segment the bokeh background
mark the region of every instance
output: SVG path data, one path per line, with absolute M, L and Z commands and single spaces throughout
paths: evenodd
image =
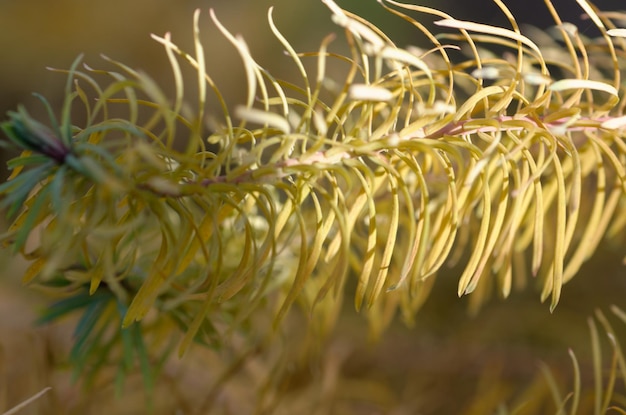
M 506 301 L 494 300 L 476 316 L 468 317 L 466 301 L 455 296 L 458 273 L 451 269 L 449 276 L 443 275 L 412 329 L 395 324 L 379 343 L 367 343 L 366 320 L 348 311 L 329 347 L 329 354 L 319 357 L 318 366 L 326 369 L 324 378 L 315 381 L 341 393 L 338 405 L 323 413 L 407 414 L 418 413 L 490 413 L 472 397 L 492 393 L 513 400 L 536 376 L 540 359 L 567 375 L 572 374 L 566 350 L 571 346 L 580 357 L 589 356 L 587 319 L 598 307 L 606 312 L 610 303 L 626 308 L 622 247 L 604 247 L 573 282 L 565 287 L 561 304 L 552 316 L 531 287 Z M 196 7 L 202 10 L 201 26 L 209 70 L 232 106 L 243 100 L 246 88 L 239 57 L 210 23 L 208 9 L 212 7 L 223 24 L 233 32 L 242 34 L 260 63 L 279 77 L 288 77 L 293 69 L 267 26 L 266 11 L 272 5 L 277 25 L 298 51 L 314 51 L 327 33 L 340 31 L 330 22 L 328 10 L 317 0 L 106 0 L 0 0 L 0 115 L 24 103 L 33 114 L 44 114 L 31 93 L 40 92 L 55 105 L 61 102 L 65 76 L 49 71 L 45 67 L 67 68 L 79 53 L 91 67 L 107 67 L 100 53 L 146 72 L 163 85 L 170 85 L 172 77 L 163 49 L 148 34 L 172 32 L 174 42 L 191 51 L 191 18 Z M 23 414 L 56 414 L 142 413 L 143 398 L 140 382 L 131 382 L 123 398 L 112 399 L 112 389 L 104 388 L 87 396 L 71 383 L 68 369 L 61 364 L 71 338 L 71 324 L 37 329 L 31 324 L 47 300 L 19 285 L 22 264 L 0 250 L 0 413 L 50 384 L 54 390 L 24 410 Z M 188 413 L 201 398 L 206 385 L 213 380 L 204 368 L 219 364 L 215 356 L 195 352 L 167 372 L 170 384 L 160 385 L 158 413 Z M 399 45 L 418 44 L 423 40 L 410 25 L 387 14 L 374 0 L 337 0 L 338 4 L 380 25 Z M 491 0 L 425 0 L 418 3 L 439 8 L 459 18 L 494 24 L 507 23 Z M 545 28 L 553 23 L 541 0 L 504 0 L 521 22 Z M 318 371 L 307 368 L 294 372 L 292 385 L 284 387 L 289 398 L 283 412 L 299 406 L 298 398 L 309 399 L 305 388 Z M 576 22 L 582 32 L 594 33 L 589 21 L 582 20 L 575 0 L 553 1 L 564 20 Z M 242 401 L 256 372 L 249 368 L 241 372 L 238 388 L 229 389 L 224 400 Z M 595 3 L 603 10 L 626 9 L 623 0 L 603 0 Z M 488 390 L 487 384 L 498 384 L 497 390 Z M 617 323 L 616 330 L 626 334 Z

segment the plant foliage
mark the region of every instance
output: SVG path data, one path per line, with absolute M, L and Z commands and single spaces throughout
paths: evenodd
M 106 58 L 111 69 L 95 70 L 77 60 L 67 72 L 66 97 L 59 114 L 40 96 L 50 116 L 46 123 L 34 119 L 21 107 L 0 126 L 9 140 L 24 153 L 7 163 L 13 174 L 0 188 L 1 203 L 14 221 L 1 240 L 31 261 L 23 282 L 65 296 L 41 318 L 47 322 L 76 309 L 85 309 L 76 330 L 75 360 L 94 369 L 117 358 L 123 375 L 137 357 L 146 379 L 152 378 L 145 338 L 157 339 L 176 326 L 182 330 L 178 353 L 183 354 L 194 340 L 219 349 L 234 332 L 251 332 L 258 314 L 269 315 L 276 330 L 296 303 L 310 318 L 312 329 L 322 334 L 332 328 L 346 296 L 367 316 L 374 336 L 381 333 L 398 312 L 410 323 L 445 265 L 458 265 L 458 296 L 469 295 L 472 309 L 479 308 L 495 288 L 503 298 L 535 277 L 542 298 L 555 310 L 563 288 L 604 240 L 622 250 L 626 223 L 626 117 L 622 101 L 626 48 L 624 31 L 613 23 L 626 15 L 601 13 L 584 0 L 577 3 L 601 33 L 598 39 L 587 39 L 570 24 L 562 22 L 549 1 L 545 2 L 557 23 L 551 35 L 535 41 L 523 34 L 503 2 L 495 0 L 510 22 L 510 29 L 462 21 L 435 9 L 387 0 L 379 2 L 383 8 L 410 23 L 433 43 L 429 48 L 400 47 L 370 22 L 340 8 L 331 0 L 323 0 L 345 37 L 350 52 L 346 56 L 330 51 L 332 36 L 324 39 L 317 53 L 297 53 L 268 16 L 269 26 L 302 77 L 298 85 L 277 79 L 256 62 L 243 39 L 228 32 L 211 10 L 210 19 L 242 57 L 248 88 L 247 101 L 232 112 L 208 72 L 199 29 L 200 13 L 194 14 L 194 53 L 181 51 L 169 35 L 152 37 L 163 46 L 174 74 L 175 95 L 170 99 L 148 75 Z M 182 64 L 195 69 L 198 98 L 192 110 L 185 99 Z M 331 61 L 345 69 L 343 78 L 330 80 L 326 74 Z M 420 22 L 430 17 L 444 32 L 436 35 Z M 172 346 L 163 342 L 153 348 L 166 355 Z M 500 57 L 489 52 L 490 46 L 506 50 Z M 210 93 L 218 107 L 208 107 Z

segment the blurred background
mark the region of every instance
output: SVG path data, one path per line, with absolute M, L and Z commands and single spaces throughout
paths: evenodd
M 356 400 L 363 405 L 331 413 L 468 413 L 482 414 L 480 404 L 471 402 L 485 376 L 500 380 L 499 396 L 511 398 L 519 380 L 530 382 L 538 370 L 538 360 L 545 359 L 569 372 L 567 348 L 574 345 L 582 357 L 589 353 L 587 319 L 596 308 L 615 303 L 625 308 L 622 258 L 613 250 L 606 249 L 584 268 L 582 274 L 565 287 L 562 302 L 552 316 L 535 291 L 514 294 L 507 302 L 494 301 L 475 318 L 467 317 L 465 300 L 456 298 L 456 272 L 442 278 L 411 331 L 400 324 L 393 327 L 381 343 L 366 347 L 365 319 L 348 314 L 342 321 L 335 340 L 331 341 L 339 360 L 323 358 L 319 364 L 335 372 L 326 380 L 347 390 L 345 401 Z M 238 55 L 210 23 L 208 8 L 213 8 L 221 22 L 234 33 L 242 33 L 258 62 L 278 77 L 289 77 L 293 68 L 269 30 L 266 17 L 268 7 L 275 6 L 274 17 L 279 28 L 298 51 L 313 51 L 326 34 L 339 31 L 329 19 L 330 13 L 319 0 L 106 0 L 0 0 L 0 116 L 24 103 L 32 114 L 44 114 L 32 93 L 39 92 L 56 105 L 62 101 L 65 76 L 49 71 L 45 67 L 68 68 L 77 55 L 85 53 L 84 61 L 94 68 L 109 68 L 100 53 L 146 72 L 167 89 L 173 79 L 162 47 L 149 38 L 150 33 L 172 32 L 173 40 L 184 49 L 192 51 L 191 18 L 196 7 L 202 9 L 201 28 L 209 71 L 232 106 L 242 101 L 246 87 Z M 0 267 L 5 274 L 0 282 L 0 413 L 50 384 L 57 390 L 21 413 L 129 413 L 141 413 L 142 397 L 111 401 L 112 390 L 104 389 L 90 397 L 82 396 L 70 383 L 68 372 L 50 369 L 62 359 L 71 335 L 71 327 L 32 328 L 31 323 L 46 301 L 19 285 L 21 265 L 0 250 Z M 400 45 L 418 44 L 423 40 L 410 25 L 386 13 L 375 0 L 336 0 L 338 4 L 376 23 Z M 415 4 L 434 6 L 459 18 L 506 26 L 506 19 L 491 0 L 411 0 Z M 181 366 L 191 370 L 173 369 L 172 382 L 177 383 L 185 402 L 193 407 L 194 396 L 202 396 L 204 370 L 186 359 Z M 553 24 L 542 0 L 503 0 L 520 22 L 545 28 Z M 581 31 L 594 35 L 590 22 L 580 19 L 580 9 L 575 0 L 553 1 L 563 20 L 575 22 Z M 307 376 L 295 371 L 293 384 L 285 388 L 298 397 Z M 626 9 L 623 0 L 605 0 L 594 3 L 602 10 Z M 155 413 L 174 413 L 174 409 L 166 405 Z M 202 356 L 206 364 L 217 364 L 214 358 Z M 163 394 L 174 393 L 166 384 Z

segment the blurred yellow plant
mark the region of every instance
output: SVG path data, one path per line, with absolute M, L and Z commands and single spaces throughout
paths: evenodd
M 577 0 L 602 35 L 591 42 L 563 22 L 547 0 L 557 26 L 554 46 L 544 48 L 523 34 L 503 2 L 495 0 L 510 22 L 510 29 L 457 20 L 439 10 L 387 0 L 378 2 L 388 11 L 411 23 L 433 43 L 428 50 L 399 47 L 373 24 L 337 6 L 332 0 L 322 0 L 343 32 L 351 54 L 344 56 L 328 51 L 333 37 L 326 37 L 316 53 L 298 53 L 281 34 L 268 11 L 269 26 L 302 77 L 299 86 L 276 78 L 257 63 L 244 40 L 225 29 L 211 10 L 210 19 L 241 56 L 249 89 L 244 105 L 235 108 L 234 117 L 208 72 L 199 29 L 200 13 L 194 15 L 195 52 L 181 51 L 169 35 L 152 37 L 164 46 L 175 80 L 175 96 L 170 100 L 149 76 L 107 58 L 114 70 L 79 69 L 79 58 L 68 72 L 66 99 L 58 120 L 50 105 L 48 126 L 36 121 L 23 108 L 11 113 L 1 129 L 25 153 L 8 163 L 14 174 L 0 188 L 3 206 L 15 220 L 2 240 L 32 261 L 23 282 L 69 296 L 51 308 L 44 322 L 79 308 L 87 309 L 77 328 L 76 359 L 95 353 L 94 336 L 110 350 L 118 339 L 124 347 L 124 370 L 129 370 L 136 352 L 146 379 L 152 377 L 143 336 L 165 334 L 175 322 L 185 333 L 178 346 L 181 355 L 194 340 L 220 347 L 233 332 L 248 332 L 259 314 L 270 316 L 276 329 L 296 302 L 311 318 L 311 329 L 321 334 L 332 329 L 347 292 L 353 295 L 355 308 L 367 314 L 373 335 L 379 335 L 399 311 L 408 323 L 422 306 L 443 266 L 459 264 L 458 296 L 470 294 L 473 310 L 481 306 L 494 285 L 504 298 L 534 275 L 541 284 L 541 301 L 549 299 L 551 311 L 557 306 L 564 286 L 605 239 L 623 245 L 626 222 L 626 155 L 623 75 L 626 50 L 624 31 L 584 0 Z M 195 69 L 198 96 L 194 111 L 185 102 L 182 62 Z M 408 12 L 439 19 L 435 24 L 452 31 L 436 35 Z M 347 68 L 343 79 L 328 79 L 330 59 Z M 87 115 L 84 127 L 72 124 L 77 106 Z M 489 53 L 482 45 L 507 49 L 501 58 Z M 152 347 L 167 356 L 170 343 Z M 121 322 L 125 330 L 110 329 Z M 215 100 L 220 110 L 207 106 Z

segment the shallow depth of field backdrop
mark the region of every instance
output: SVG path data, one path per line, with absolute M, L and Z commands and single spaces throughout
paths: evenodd
M 492 393 L 511 398 L 523 393 L 540 371 L 540 360 L 566 377 L 572 374 L 567 351 L 571 346 L 588 372 L 589 337 L 586 320 L 598 307 L 606 312 L 612 303 L 626 309 L 626 276 L 622 260 L 623 250 L 600 249 L 595 257 L 584 266 L 580 275 L 564 287 L 561 302 L 553 315 L 532 288 L 513 293 L 507 301 L 493 300 L 475 316 L 468 316 L 466 299 L 456 297 L 457 270 L 451 270 L 449 276 L 440 275 L 432 295 L 410 329 L 399 323 L 393 326 L 377 344 L 368 344 L 366 322 L 348 308 L 333 337 L 328 354 L 319 358 L 318 366 L 326 368 L 328 387 L 339 384 L 352 401 L 362 402 L 362 413 L 483 413 L 479 397 Z M 276 23 L 297 51 L 314 51 L 327 33 L 342 30 L 331 23 L 329 11 L 317 0 L 182 0 L 86 1 L 73 0 L 0 0 L 0 116 L 23 102 L 35 117 L 40 113 L 31 92 L 40 92 L 54 105 L 61 102 L 65 78 L 45 67 L 67 68 L 79 53 L 85 53 L 84 61 L 95 68 L 105 66 L 101 53 L 151 74 L 167 92 L 171 84 L 171 72 L 162 48 L 148 36 L 170 31 L 177 44 L 191 50 L 191 25 L 193 9 L 202 8 L 202 27 L 208 69 L 233 107 L 245 97 L 245 78 L 239 57 L 209 22 L 208 9 L 212 7 L 223 24 L 234 33 L 241 33 L 260 63 L 276 76 L 287 77 L 293 69 L 267 26 L 266 10 L 273 5 Z M 19 285 L 22 264 L 0 253 L 0 413 L 47 386 L 54 388 L 20 414 L 102 414 L 141 414 L 144 403 L 140 379 L 129 382 L 127 390 L 118 400 L 112 399 L 113 389 L 104 387 L 87 396 L 71 382 L 69 369 L 62 364 L 71 338 L 72 324 L 36 328 L 31 324 L 48 300 Z M 166 380 L 157 386 L 155 413 L 174 413 L 175 408 L 192 414 L 212 380 L 210 369 L 219 363 L 197 351 L 166 370 Z M 401 46 L 421 41 L 413 28 L 382 10 L 375 0 L 338 0 L 337 3 L 377 24 Z M 505 21 L 490 0 L 454 1 L 411 0 L 415 3 L 439 8 L 458 18 L 503 25 Z M 505 0 L 520 22 L 546 27 L 551 23 L 541 0 Z M 226 400 L 244 396 L 253 368 L 235 375 Z M 574 0 L 554 1 L 564 20 L 579 19 L 579 9 Z M 285 385 L 285 411 L 298 407 L 298 390 L 304 385 Z M 595 2 L 603 10 L 626 8 L 621 0 Z M 487 384 L 498 384 L 498 391 L 480 389 Z M 575 20 L 582 32 L 589 22 Z M 626 337 L 624 325 L 615 324 L 619 333 Z M 313 367 L 302 382 L 317 370 Z M 0 154 L 3 165 L 8 154 Z M 342 413 L 339 406 L 332 413 Z

